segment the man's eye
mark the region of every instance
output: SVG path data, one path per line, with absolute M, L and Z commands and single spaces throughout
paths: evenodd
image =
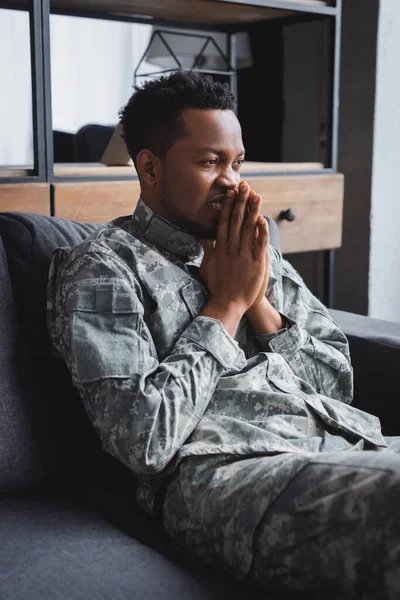
M 234 165 L 236 168 L 240 168 L 243 164 L 246 161 L 243 159 L 239 159 L 235 161 Z
M 208 159 L 203 161 L 203 164 L 208 165 L 213 165 L 217 164 L 217 159 L 213 158 L 214 159 Z

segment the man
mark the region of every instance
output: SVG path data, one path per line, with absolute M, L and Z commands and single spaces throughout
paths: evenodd
M 260 586 L 272 585 L 281 589 L 333 591 L 334 597 L 400 598 L 399 557 L 399 460 L 397 439 L 384 439 L 377 418 L 352 407 L 352 370 L 347 339 L 319 300 L 312 295 L 297 272 L 268 241 L 268 224 L 261 214 L 261 197 L 239 178 L 245 150 L 230 88 L 200 74 L 178 72 L 145 84 L 134 93 L 120 115 L 125 139 L 140 178 L 141 196 L 132 217 L 115 219 L 73 249 L 57 249 L 52 258 L 49 285 L 49 330 L 55 347 L 63 356 L 105 450 L 125 464 L 139 480 L 138 502 L 151 513 L 160 516 L 175 548 Z

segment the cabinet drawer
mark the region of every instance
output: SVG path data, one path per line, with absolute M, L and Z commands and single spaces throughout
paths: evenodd
M 55 216 L 83 222 L 100 223 L 105 223 L 117 217 L 132 214 L 136 206 L 140 192 L 139 181 L 97 181 L 95 182 L 78 182 L 58 183 L 53 185 L 54 212 Z
M 341 246 L 343 201 L 343 175 L 338 174 L 330 175 L 307 175 L 251 177 L 244 177 L 255 191 L 262 195 L 262 213 L 277 220 L 281 235 L 282 252 L 288 253 L 335 248 Z M 55 216 L 86 222 L 104 223 L 122 215 L 128 215 L 133 212 L 140 194 L 139 181 L 94 182 L 58 183 L 53 185 Z M 296 213 L 296 219 L 290 222 L 279 219 L 280 211 L 292 208 Z
M 13 184 L 4 184 L 0 185 L 0 212 L 12 211 L 23 212 L 31 212 L 46 215 L 50 215 L 50 186 L 46 183 Z
M 262 213 L 271 217 L 278 222 L 281 238 L 282 253 L 289 253 L 329 249 L 340 247 L 342 238 L 342 226 L 344 179 L 342 174 L 277 176 L 246 178 L 252 188 L 262 196 Z M 297 217 L 292 221 L 283 220 L 278 217 L 282 211 L 290 208 L 295 211 Z

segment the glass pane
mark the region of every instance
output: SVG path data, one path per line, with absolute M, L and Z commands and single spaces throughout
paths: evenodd
M 132 93 L 134 83 L 141 85 L 143 81 L 166 68 L 174 68 L 176 61 L 167 51 L 159 35 L 148 49 L 145 60 L 141 60 L 150 40 L 158 30 L 175 32 L 175 36 L 163 34 L 175 57 L 186 67 L 196 59 L 196 64 L 203 69 L 215 69 L 213 77 L 235 84 L 234 79 L 216 72 L 221 69 L 221 52 L 215 52 L 217 44 L 225 56 L 228 50 L 227 35 L 213 31 L 166 27 L 51 14 L 51 58 L 55 175 L 98 175 L 100 161 L 117 124 L 119 111 Z M 260 172 L 313 170 L 331 166 L 332 110 L 332 60 L 334 49 L 332 17 L 314 18 L 298 21 L 291 19 L 272 19 L 257 23 L 236 33 L 238 116 L 242 125 L 247 161 L 246 170 Z M 216 41 L 199 44 L 189 52 L 188 46 L 201 37 L 211 35 Z M 74 173 L 70 163 L 86 163 L 85 171 Z M 92 174 L 87 171 L 91 162 Z M 279 17 L 283 11 L 276 11 Z
M 0 97 L 0 177 L 30 174 L 25 170 L 33 168 L 34 158 L 33 145 L 31 58 L 29 13 L 27 11 L 0 9 L 0 71 L 1 90 Z
M 119 119 L 119 111 L 125 105 L 133 91 L 134 77 L 134 70 L 148 44 L 151 29 L 150 25 L 51 14 L 51 45 L 52 108 L 55 175 L 78 175 L 103 174 L 99 162 L 111 138 Z M 86 163 L 80 170 L 76 163 Z

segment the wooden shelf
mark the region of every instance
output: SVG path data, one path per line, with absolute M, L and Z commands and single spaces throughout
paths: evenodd
M 137 174 L 136 169 L 132 166 L 107 166 L 101 163 L 55 163 L 54 168 L 54 175 L 57 177 L 85 177 L 102 176 L 106 177 L 113 176 L 131 176 L 137 179 Z M 256 162 L 248 161 L 243 164 L 241 171 L 242 176 L 254 173 L 263 173 L 270 174 L 276 172 L 287 172 L 310 171 L 320 170 L 324 168 L 323 163 L 313 162 L 290 163 Z M 0 179 L 3 177 L 14 177 L 16 178 L 29 176 L 32 170 L 24 166 L 16 167 L 0 167 Z
M 247 25 L 267 20 L 287 17 L 297 13 L 291 9 L 294 5 L 299 11 L 303 8 L 309 9 L 314 6 L 318 9 L 331 6 L 331 2 L 319 0 L 283 0 L 278 3 L 274 1 L 273 5 L 282 4 L 282 8 L 272 8 L 264 6 L 257 6 L 224 1 L 220 2 L 213 0 L 149 0 L 145 2 L 139 0 L 93 0 L 51 0 L 50 9 L 55 12 L 64 11 L 79 13 L 108 14 L 130 16 L 130 17 L 153 18 L 157 20 L 198 24 L 210 26 Z
M 0 178 L 7 177 L 7 178 L 11 177 L 15 177 L 17 179 L 21 177 L 26 177 L 33 174 L 33 167 L 23 166 L 0 166 Z
M 132 166 L 106 166 L 100 163 L 56 163 L 54 166 L 54 175 L 59 177 L 68 176 L 109 176 L 130 175 L 137 178 L 136 169 Z M 311 163 L 277 163 L 255 162 L 248 161 L 244 163 L 241 169 L 241 174 L 258 173 L 267 173 L 287 171 L 310 171 L 323 169 L 322 163 L 313 162 Z
M 243 0 L 239 1 L 221 0 L 145 0 L 93 0 L 50 0 L 50 11 L 87 16 L 94 15 L 111 16 L 131 19 L 137 17 L 139 21 L 144 20 L 148 22 L 152 19 L 160 21 L 203 25 L 213 27 L 236 26 L 245 26 L 258 22 L 294 16 L 300 12 L 325 14 L 333 14 L 335 10 L 330 0 Z M 0 0 L 0 7 L 12 9 L 29 10 L 28 0 Z

